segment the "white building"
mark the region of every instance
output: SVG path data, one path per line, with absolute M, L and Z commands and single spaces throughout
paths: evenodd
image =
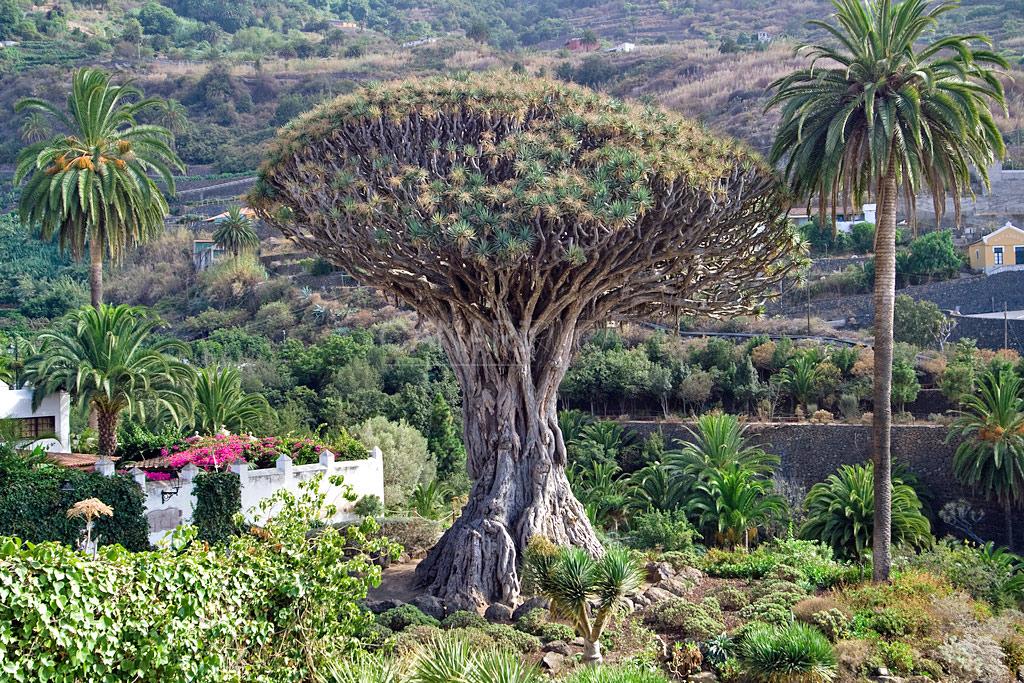
M 32 407 L 34 391 L 30 388 L 14 389 L 0 381 L 0 419 L 8 419 L 16 421 L 22 438 L 30 440 L 30 447 L 40 445 L 50 452 L 71 453 L 70 428 L 70 399 L 67 393 L 59 392 L 47 396 L 35 411 Z
M 636 45 L 631 42 L 624 42 L 608 48 L 604 52 L 617 53 L 630 53 L 636 50 Z

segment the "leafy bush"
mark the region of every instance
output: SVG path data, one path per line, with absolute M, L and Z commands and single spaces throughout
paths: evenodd
M 658 549 L 671 552 L 691 550 L 695 536 L 699 539 L 699 535 L 681 511 L 667 511 L 655 510 L 638 514 L 631 520 L 629 539 L 633 547 L 644 549 Z
M 523 632 L 507 624 L 487 624 L 481 628 L 494 642 L 499 649 L 521 653 L 537 652 L 541 647 L 541 638 Z
M 383 514 L 384 510 L 383 503 L 378 495 L 371 494 L 360 497 L 353 507 L 353 512 L 360 517 L 375 517 Z
M 392 422 L 386 418 L 378 416 L 368 419 L 354 429 L 354 436 L 368 448 L 379 447 L 383 454 L 385 494 L 384 498 L 388 505 L 404 505 L 417 484 L 429 482 L 435 478 L 435 466 L 429 455 L 427 440 L 419 431 L 404 421 Z
M 517 620 L 515 627 L 522 632 L 536 636 L 544 643 L 559 641 L 571 642 L 576 636 L 575 630 L 566 624 L 550 621 L 548 610 L 541 608 L 536 608 L 528 611 Z
M 316 491 L 318 477 L 298 494 L 277 495 L 265 502 L 264 511 L 279 510 L 257 533 L 232 537 L 226 552 L 206 549 L 204 544 L 191 542 L 195 532 L 187 528 L 172 536 L 172 551 L 130 553 L 116 547 L 101 548 L 95 560 L 54 542 L 34 545 L 8 538 L 0 540 L 0 575 L 20 577 L 16 582 L 0 583 L 0 666 L 6 671 L 19 671 L 24 680 L 93 681 L 147 680 L 172 682 L 245 680 L 260 683 L 295 683 L 311 680 L 321 665 L 350 651 L 369 618 L 354 606 L 379 579 L 380 570 L 369 561 L 367 553 L 389 552 L 388 542 L 367 540 L 375 529 L 372 519 L 343 533 L 322 524 L 334 511 Z M 20 625 L 45 623 L 46 627 L 25 629 Z M 312 527 L 321 527 L 314 537 L 308 533 Z
M 678 633 L 680 637 L 698 640 L 704 640 L 725 631 L 720 604 L 713 598 L 709 597 L 696 604 L 684 598 L 673 598 L 653 605 L 645 612 L 645 621 L 657 630 Z
M 378 624 L 398 633 L 412 626 L 429 626 L 438 627 L 441 623 L 436 619 L 426 614 L 412 604 L 404 604 L 385 611 L 376 617 Z
M 966 591 L 976 599 L 985 600 L 997 608 L 1013 607 L 1024 601 L 1024 562 L 1016 555 L 991 543 L 981 546 L 947 539 L 920 553 L 912 555 L 899 564 L 943 576 L 955 587 Z
M 836 656 L 830 643 L 821 633 L 812 627 L 797 623 L 782 629 L 760 625 L 747 631 L 739 649 L 739 658 L 750 680 L 760 683 L 824 683 L 832 681 L 837 667 Z
M 54 541 L 76 547 L 82 525 L 78 520 L 68 519 L 66 512 L 77 501 L 96 497 L 114 510 L 113 517 L 103 517 L 96 521 L 93 536 L 102 545 L 119 544 L 132 551 L 148 550 L 148 524 L 144 514 L 144 498 L 140 488 L 129 476 L 106 477 L 93 472 L 85 472 L 50 464 L 29 465 L 22 457 L 0 444 L 0 536 L 11 536 L 35 543 Z M 61 491 L 64 487 L 70 488 L 69 492 Z
M 836 561 L 829 547 L 819 542 L 793 539 L 776 539 L 760 546 L 750 553 L 740 550 L 729 552 L 711 549 L 701 561 L 701 568 L 710 575 L 724 578 L 763 579 L 780 567 L 789 567 L 800 574 L 799 582 L 810 588 L 818 589 L 831 587 L 842 581 L 859 578 L 860 570 Z
M 445 617 L 441 622 L 442 627 L 448 629 L 471 628 L 485 628 L 488 624 L 487 620 L 478 614 L 474 612 L 463 610 L 459 610 Z
M 386 537 L 401 545 L 408 552 L 428 549 L 434 545 L 441 536 L 441 525 L 439 521 L 415 517 L 386 517 L 380 520 L 381 533 Z
M 715 587 L 707 593 L 710 597 L 714 597 L 718 602 L 722 610 L 731 611 L 736 611 L 750 604 L 751 600 L 748 592 L 736 586 L 726 584 Z
M 196 498 L 196 504 L 193 514 L 193 521 L 200 539 L 212 543 L 224 541 L 237 532 L 233 518 L 235 514 L 241 511 L 241 491 L 239 477 L 231 472 L 211 472 L 198 475 L 194 482 L 194 494 Z

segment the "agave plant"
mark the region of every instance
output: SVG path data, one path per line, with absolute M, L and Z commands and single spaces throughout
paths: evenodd
M 758 625 L 749 630 L 739 648 L 739 657 L 748 680 L 757 683 L 827 683 L 835 679 L 837 664 L 836 656 L 832 646 L 824 635 L 813 627 L 799 623 L 795 623 L 782 630 L 766 625 Z
M 999 501 L 1004 506 L 1008 546 L 1012 547 L 1014 507 L 1019 507 L 1024 500 L 1024 403 L 1021 380 L 1011 371 L 1007 370 L 996 374 L 989 372 L 982 377 L 976 394 L 966 396 L 962 401 L 963 411 L 951 427 L 949 439 L 957 438 L 962 439 L 954 455 L 954 475 L 962 482 L 975 490 Z
M 818 540 L 830 546 L 837 555 L 852 559 L 864 559 L 865 551 L 872 545 L 874 524 L 874 470 L 869 464 L 842 466 L 824 482 L 819 482 L 812 487 L 805 501 L 807 520 L 799 531 L 803 539 Z M 896 541 L 920 547 L 929 544 L 932 540 L 930 522 L 921 512 L 922 505 L 914 489 L 894 475 L 892 493 L 892 538 Z
M 557 548 L 545 539 L 535 536 L 529 543 L 525 556 L 525 584 L 550 601 L 552 615 L 568 619 L 584 642 L 584 662 L 591 666 L 603 662 L 599 640 L 610 619 L 625 608 L 625 598 L 642 586 L 644 575 L 628 550 L 618 547 L 609 548 L 601 558 L 595 559 L 581 548 L 569 547 Z

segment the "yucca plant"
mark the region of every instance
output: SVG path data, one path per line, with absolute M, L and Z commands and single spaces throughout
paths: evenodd
M 67 391 L 74 400 L 94 410 L 98 418 L 100 454 L 111 456 L 116 450 L 118 424 L 124 411 L 144 419 L 145 404 L 151 402 L 164 407 L 176 417 L 181 406 L 187 404 L 187 388 L 192 378 L 192 370 L 179 359 L 188 347 L 176 340 L 155 337 L 154 333 L 162 323 L 136 307 L 103 305 L 98 308 L 83 308 L 73 313 L 39 336 L 37 354 L 26 361 L 25 378 L 33 387 L 35 408 L 47 396 L 59 390 Z
M 1024 403 L 1022 382 L 1012 370 L 1005 370 L 995 374 L 990 371 L 981 378 L 976 393 L 963 397 L 961 413 L 951 427 L 948 439 L 960 439 L 954 455 L 954 473 L 958 480 L 980 493 L 998 501 L 1004 506 L 1007 546 L 1013 548 L 1013 526 L 1014 508 L 1024 503 Z
M 837 660 L 832 646 L 824 635 L 813 627 L 800 623 L 795 623 L 781 630 L 768 625 L 751 627 L 745 634 L 739 649 L 739 659 L 749 680 L 755 683 L 828 683 L 836 678 Z
M 653 666 L 646 666 L 639 664 L 621 664 L 617 665 L 606 665 L 578 668 L 562 679 L 563 683 L 668 683 L 669 679 L 663 672 Z
M 463 513 L 416 569 L 418 583 L 438 597 L 477 606 L 513 599 L 521 592 L 521 555 L 530 536 L 540 535 L 599 554 L 601 543 L 566 481 L 566 448 L 556 424 L 558 389 L 570 362 L 573 341 L 606 321 L 662 314 L 733 314 L 756 309 L 792 267 L 793 232 L 783 219 L 785 199 L 773 170 L 751 153 L 670 112 L 623 102 L 565 83 L 492 74 L 376 83 L 309 112 L 281 130 L 248 201 L 261 218 L 334 264 L 416 308 L 422 317 L 433 322 L 462 388 L 468 469 L 474 481 Z
M 951 196 L 959 218 L 960 197 L 971 188 L 972 168 L 987 186 L 987 167 L 1004 153 L 1004 142 L 988 107 L 993 104 L 1006 108 L 1003 87 L 994 69 L 1007 69 L 1007 61 L 987 48 L 988 40 L 976 35 L 933 36 L 940 17 L 956 8 L 956 2 L 917 0 L 833 0 L 835 11 L 830 20 L 816 20 L 809 23 L 827 34 L 830 44 L 803 44 L 797 51 L 808 56 L 811 64 L 771 84 L 775 92 L 768 107 L 781 107 L 782 119 L 770 154 L 771 161 L 780 163 L 795 195 L 810 202 L 816 195 L 820 217 L 830 205 L 834 227 L 837 203 L 851 199 L 858 204 L 873 193 L 877 206 L 875 245 L 873 431 L 876 510 L 873 569 L 875 581 L 887 580 L 890 569 L 891 408 L 896 257 L 896 203 L 902 190 L 913 219 L 916 195 L 924 189 L 933 197 L 937 220 L 942 217 L 947 195 Z
M 625 608 L 625 599 L 643 585 L 644 574 L 628 550 L 620 547 L 611 547 L 597 560 L 580 548 L 557 548 L 541 536 L 530 540 L 525 556 L 525 571 L 526 585 L 550 601 L 550 610 L 553 616 L 568 619 L 584 642 L 584 662 L 591 666 L 603 662 L 600 644 L 600 638 L 610 620 Z
M 196 374 L 193 392 L 193 399 L 190 403 L 194 427 L 200 434 L 213 435 L 223 428 L 235 433 L 240 433 L 258 426 L 270 414 L 270 406 L 261 394 L 250 394 L 243 391 L 239 371 L 234 368 L 211 367 L 199 369 Z
M 253 227 L 252 221 L 236 206 L 228 209 L 228 215 L 219 222 L 213 235 L 214 242 L 236 257 L 247 252 L 254 252 L 259 248 L 260 240 Z
M 158 98 L 143 98 L 141 90 L 130 84 L 114 85 L 108 74 L 98 69 L 86 68 L 74 72 L 65 111 L 40 98 L 21 99 L 14 109 L 53 118 L 61 132 L 55 136 L 47 136 L 23 149 L 18 158 L 14 179 L 15 184 L 25 183 L 19 199 L 19 214 L 23 225 L 38 226 L 41 238 L 48 241 L 56 234 L 61 248 L 68 249 L 77 260 L 89 246 L 91 299 L 96 308 L 103 301 L 103 265 L 105 256 L 117 262 L 127 250 L 161 232 L 168 205 L 152 176 L 160 176 L 170 194 L 174 192 L 173 170 L 184 171 L 184 166 L 171 147 L 172 135 L 165 127 L 137 123 L 138 113 L 160 105 Z
M 838 556 L 862 561 L 873 540 L 874 524 L 874 469 L 868 464 L 842 466 L 825 481 L 816 484 L 810 489 L 804 504 L 808 518 L 799 531 L 801 538 L 820 541 L 830 546 Z M 892 481 L 892 536 L 898 542 L 919 547 L 928 545 L 932 541 L 930 521 L 921 513 L 922 505 L 915 490 L 895 475 Z

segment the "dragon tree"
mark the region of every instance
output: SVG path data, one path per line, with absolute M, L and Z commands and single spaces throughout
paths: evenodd
M 408 304 L 433 324 L 462 388 L 464 431 L 472 489 L 461 515 L 416 570 L 420 585 L 453 605 L 475 607 L 494 602 L 514 604 L 520 592 L 522 550 L 534 534 L 599 555 L 602 547 L 565 477 L 566 451 L 556 415 L 557 392 L 580 336 L 608 321 L 681 314 L 719 317 L 753 312 L 791 266 L 792 233 L 784 221 L 785 194 L 769 166 L 736 143 L 712 135 L 697 124 L 656 108 L 635 106 L 571 85 L 491 74 L 464 78 L 417 80 L 366 87 L 305 114 L 280 132 L 250 199 L 260 216 L 304 247 Z

